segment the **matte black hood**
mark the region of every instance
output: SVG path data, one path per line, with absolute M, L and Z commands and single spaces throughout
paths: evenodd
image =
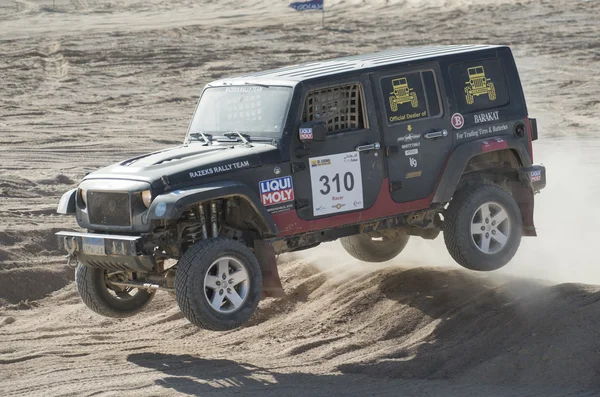
M 87 175 L 83 180 L 98 179 L 124 179 L 148 182 L 154 187 L 163 186 L 162 177 L 166 176 L 171 187 L 191 184 L 197 184 L 200 180 L 207 179 L 231 172 L 260 166 L 264 163 L 275 163 L 281 161 L 279 149 L 270 144 L 253 143 L 251 147 L 240 144 L 215 144 L 208 146 L 197 143 L 193 143 L 186 146 L 181 146 L 152 153 L 129 159 L 101 169 Z

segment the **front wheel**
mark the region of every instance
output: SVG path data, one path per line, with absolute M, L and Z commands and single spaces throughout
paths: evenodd
M 395 113 L 398 109 L 398 105 L 396 101 L 396 97 L 394 96 L 390 96 L 389 99 L 390 107 L 391 111 Z
M 244 245 L 234 240 L 223 238 L 214 238 L 199 242 L 188 249 L 183 255 L 179 261 L 175 279 L 176 300 L 182 312 L 189 321 L 199 327 L 206 329 L 220 331 L 237 328 L 246 322 L 253 314 L 261 298 L 262 282 L 262 277 L 259 263 L 251 250 Z
M 488 94 L 489 100 L 492 101 L 496 100 L 497 95 L 496 92 L 495 86 L 493 83 L 489 83 Z
M 455 261 L 465 268 L 480 271 L 490 271 L 498 269 L 507 264 L 515 254 L 520 244 L 522 232 L 522 220 L 520 210 L 512 195 L 498 186 L 486 184 L 478 184 L 467 186 L 455 194 L 444 215 L 444 239 L 448 250 Z
M 344 249 L 353 257 L 362 261 L 369 262 L 382 262 L 390 260 L 397 256 L 406 246 L 410 236 L 399 230 L 389 230 L 384 232 L 374 232 L 366 233 L 340 238 L 340 241 Z
M 413 108 L 417 108 L 418 106 L 418 99 L 416 93 L 412 92 L 411 92 L 410 96 L 411 100 L 411 105 Z
M 136 314 L 143 310 L 154 297 L 154 292 L 150 292 L 146 290 L 126 287 L 119 287 L 111 284 L 110 280 L 121 281 L 127 281 L 126 272 L 109 274 L 106 270 L 98 268 L 89 267 L 79 263 L 76 269 L 76 284 L 77 290 L 82 300 L 90 309 L 99 314 L 107 317 L 120 318 L 128 317 Z

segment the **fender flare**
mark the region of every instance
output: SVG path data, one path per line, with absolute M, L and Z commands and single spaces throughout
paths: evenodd
M 61 198 L 57 207 L 57 213 L 65 215 L 72 215 L 76 213 L 76 196 L 77 188 L 70 190 L 63 194 Z
M 271 215 L 262 204 L 257 195 L 247 185 L 233 181 L 220 181 L 195 187 L 179 189 L 162 194 L 156 197 L 152 202 L 148 210 L 148 220 L 168 220 L 177 219 L 182 215 L 185 208 L 195 203 L 209 200 L 236 196 L 244 198 L 255 210 L 262 218 L 269 234 L 275 236 L 280 233 Z
M 515 152 L 516 156 L 522 167 L 528 167 L 532 165 L 524 143 L 513 136 L 505 135 L 475 140 L 456 147 L 449 157 L 432 200 L 433 203 L 444 203 L 449 202 L 452 198 L 468 162 L 474 157 L 480 154 L 509 149 Z

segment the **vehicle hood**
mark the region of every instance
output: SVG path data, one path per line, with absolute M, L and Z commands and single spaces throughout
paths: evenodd
M 251 147 L 239 144 L 230 145 L 218 144 L 206 146 L 196 142 L 192 144 L 176 147 L 132 158 L 96 171 L 87 175 L 83 180 L 100 179 L 123 179 L 148 182 L 155 188 L 167 185 L 171 187 L 178 187 L 196 184 L 201 180 L 210 179 L 233 172 L 260 166 L 264 163 L 274 163 L 280 161 L 280 153 L 277 147 L 269 144 L 261 144 L 253 143 Z

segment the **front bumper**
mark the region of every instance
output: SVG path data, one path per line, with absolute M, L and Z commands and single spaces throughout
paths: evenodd
M 541 165 L 535 165 L 525 168 L 521 168 L 519 171 L 520 180 L 526 183 L 530 186 L 534 193 L 537 193 L 546 186 L 546 168 Z
M 101 268 L 109 270 L 118 271 L 148 272 L 154 269 L 156 265 L 156 261 L 154 255 L 145 255 L 142 250 L 143 244 L 143 236 L 138 236 L 116 235 L 74 232 L 61 231 L 57 233 L 58 242 L 59 248 L 63 248 L 71 255 L 77 258 L 78 261 L 88 266 Z

